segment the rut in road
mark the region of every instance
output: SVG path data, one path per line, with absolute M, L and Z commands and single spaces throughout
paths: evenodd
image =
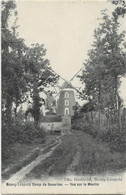
M 77 165 L 78 167 L 80 157 L 81 155 L 81 147 L 79 144 L 77 147 L 77 151 L 75 156 L 72 162 L 68 167 L 66 171 L 66 175 L 70 175 L 68 176 L 73 175 L 77 175 L 76 170 Z
M 52 149 L 48 150 L 50 151 L 44 154 L 40 154 L 36 159 L 26 166 L 21 169 L 21 170 L 16 173 L 9 179 L 4 182 L 8 183 L 11 182 L 15 182 L 17 183 L 21 181 L 25 176 L 27 174 L 36 166 L 42 162 L 44 160 L 51 155 L 58 145 L 59 146 L 61 144 L 61 140 L 60 139 L 55 142 L 56 144 L 52 147 L 50 148 Z

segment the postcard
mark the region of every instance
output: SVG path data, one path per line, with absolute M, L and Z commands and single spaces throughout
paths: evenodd
M 63 0 L 59 1 L 51 0 L 18 0 L 7 1 L 3 0 L 1 3 L 1 32 L 2 96 L 2 194 L 93 194 L 126 194 L 126 80 L 126 35 L 125 31 L 126 27 L 126 1 L 116 0 L 118 1 L 84 0 L 80 1 L 76 0 Z

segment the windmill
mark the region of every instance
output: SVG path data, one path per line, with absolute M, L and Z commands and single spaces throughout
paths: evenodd
M 63 125 L 67 126 L 71 125 L 71 118 L 74 114 L 74 112 L 73 108 L 75 105 L 75 96 L 74 92 L 75 90 L 79 93 L 81 97 L 85 97 L 84 96 L 77 88 L 78 87 L 74 87 L 71 83 L 71 82 L 79 73 L 81 71 L 85 68 L 83 67 L 68 81 L 59 75 L 58 75 L 64 82 L 62 86 L 60 88 L 59 86 L 60 90 L 58 93 L 56 90 L 55 90 L 57 94 L 56 95 L 54 98 L 57 98 L 55 97 L 59 96 L 57 108 L 57 115 L 61 116 L 62 117 L 62 121 Z

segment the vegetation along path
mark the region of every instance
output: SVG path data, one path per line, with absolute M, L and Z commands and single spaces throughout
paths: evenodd
M 25 180 L 40 179 L 48 178 L 49 176 L 53 177 L 67 175 L 76 175 L 99 174 L 108 172 L 121 173 L 126 167 L 126 159 L 124 153 L 117 152 L 113 151 L 111 151 L 107 144 L 104 144 L 89 135 L 82 132 L 76 131 L 72 132 L 70 133 L 72 134 L 64 135 L 61 139 L 61 144 L 58 145 L 54 150 L 35 166 L 26 174 L 25 175 Z
M 11 176 L 8 180 L 5 181 L 7 182 L 11 181 L 15 182 L 18 182 L 22 180 L 25 176 L 27 174 L 36 166 L 40 163 L 45 159 L 51 155 L 56 148 L 61 142 L 60 137 L 57 137 L 55 142 L 52 143 L 47 146 L 46 147 L 39 150 L 39 155 L 35 160 L 31 160 L 31 162 L 23 167 L 18 171 Z

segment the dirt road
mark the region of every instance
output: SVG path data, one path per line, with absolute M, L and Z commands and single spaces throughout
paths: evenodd
M 9 180 L 14 181 L 28 180 L 37 179 L 37 180 L 46 178 L 51 177 L 61 176 L 64 175 L 68 175 L 101 174 L 110 172 L 119 173 L 125 170 L 126 162 L 125 156 L 123 153 L 115 152 L 110 151 L 109 147 L 105 144 L 100 142 L 96 139 L 93 138 L 89 135 L 82 132 L 80 132 L 74 131 L 76 132 L 71 132 L 71 134 L 67 134 L 59 138 L 59 140 L 51 147 L 47 151 L 40 153 L 40 155 L 32 162 L 25 166 L 19 171 L 11 176 Z

